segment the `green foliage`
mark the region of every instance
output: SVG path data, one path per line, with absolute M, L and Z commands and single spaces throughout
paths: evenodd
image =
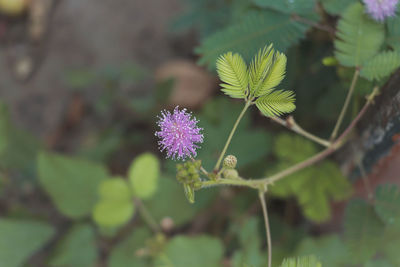
M 315 3 L 316 5 L 315 0 L 283 0 L 279 1 L 271 0 L 253 0 L 254 3 L 258 6 L 264 8 L 270 8 L 278 11 L 284 13 L 290 14 L 294 13 L 299 14 L 308 14 L 314 11 Z
M 336 15 L 342 14 L 343 11 L 351 4 L 355 3 L 357 1 L 355 0 L 320 0 L 324 8 L 327 12 L 331 14 Z
M 72 227 L 58 245 L 56 252 L 49 264 L 49 266 L 54 267 L 84 267 L 93 266 L 97 258 L 97 253 L 95 239 L 95 233 L 91 225 L 85 224 L 80 224 Z
M 133 194 L 138 197 L 142 199 L 148 199 L 152 197 L 157 190 L 160 168 L 158 159 L 154 155 L 149 153 L 145 153 L 135 158 L 128 170 L 128 175 L 131 185 Z
M 126 181 L 122 178 L 117 177 L 115 178 L 106 180 L 101 183 L 99 187 L 99 192 L 100 200 L 95 206 L 93 210 L 93 218 L 95 222 L 101 226 L 106 227 L 116 227 L 124 224 L 129 221 L 132 216 L 134 212 L 134 206 L 129 187 Z
M 382 185 L 377 187 L 375 194 L 375 210 L 378 215 L 382 221 L 389 225 L 392 224 L 396 225 L 400 227 L 400 192 L 397 186 L 393 185 Z
M 224 83 L 220 84 L 224 93 L 234 98 L 243 98 L 247 97 L 248 91 L 248 79 L 247 68 L 246 64 L 243 59 L 239 54 L 234 54 L 231 52 L 229 52 L 219 57 L 216 63 L 217 70 L 219 77 Z
M 387 225 L 389 226 L 386 226 L 383 232 L 383 236 L 382 241 L 380 244 L 380 253 L 384 255 L 386 259 L 387 259 L 395 266 L 399 266 L 400 264 L 400 255 L 398 249 L 400 245 L 400 228 L 397 224 L 396 226 L 392 225 Z
M 296 250 L 296 255 L 316 255 L 321 262 L 323 267 L 328 267 L 345 266 L 348 262 L 349 252 L 344 244 L 337 235 L 327 235 L 317 238 L 313 238 L 309 237 L 305 238 L 299 245 Z
M 239 229 L 235 229 L 239 236 L 240 250 L 237 250 L 233 255 L 232 259 L 232 263 L 233 267 L 242 267 L 247 265 L 254 267 L 262 267 L 266 265 L 267 256 L 262 254 L 260 249 L 262 243 L 261 238 L 262 234 L 260 232 L 258 228 L 259 222 L 256 218 L 252 217 L 245 222 Z
M 337 38 L 334 43 L 335 47 L 335 55 L 341 64 L 345 66 L 363 66 L 365 62 L 374 56 L 380 48 L 384 39 L 384 31 L 383 24 L 372 21 L 365 13 L 364 6 L 359 3 L 355 3 L 347 8 L 343 14 L 342 18 L 339 21 L 337 29 Z
M 238 115 L 240 114 L 243 105 L 233 102 L 221 97 L 211 100 L 205 105 L 199 117 L 201 127 L 207 130 L 207 135 L 213 138 L 205 138 L 204 143 L 198 153 L 198 158 L 202 160 L 203 166 L 208 169 L 212 168 L 218 158 L 220 152 Z M 237 168 L 243 168 L 252 163 L 265 157 L 271 151 L 271 135 L 266 131 L 261 128 L 250 128 L 250 114 L 247 112 L 242 119 L 232 140 L 231 144 L 228 149 L 227 154 L 237 155 L 238 159 Z
M 147 239 L 150 238 L 151 234 L 147 228 L 143 228 L 136 229 L 130 234 L 120 243 L 115 246 L 112 251 L 110 255 L 108 263 L 109 267 L 133 267 L 131 266 L 140 267 L 151 267 L 149 260 L 142 256 L 138 256 L 138 251 L 144 248 Z
M 256 100 L 256 105 L 263 115 L 270 117 L 278 116 L 284 113 L 289 113 L 294 111 L 295 107 L 294 100 L 295 102 L 295 97 L 292 91 L 286 91 L 278 90 L 270 93 L 261 97 Z
M 389 45 L 390 46 L 398 52 L 400 52 L 400 16 L 397 15 L 397 16 L 389 18 L 388 17 L 387 24 L 388 35 L 386 40 Z
M 45 223 L 28 220 L 20 220 L 1 218 L 0 221 L 0 266 L 15 267 L 19 267 L 33 254 L 39 251 L 50 239 L 54 233 L 53 227 Z
M 348 197 L 351 191 L 351 186 L 335 164 L 329 161 L 324 161 L 322 163 L 309 167 L 278 182 L 270 188 L 270 194 L 280 197 L 284 197 L 295 196 L 299 202 L 305 216 L 310 219 L 316 222 L 323 222 L 330 218 L 330 207 L 329 200 L 332 199 L 336 201 L 344 199 Z M 274 149 L 275 153 L 279 160 L 276 169 L 281 170 L 300 162 L 316 154 L 317 150 L 314 144 L 299 136 L 294 136 L 287 134 L 281 134 L 276 140 Z
M 174 267 L 205 267 L 203 266 L 212 267 L 216 267 L 221 266 L 221 263 L 223 255 L 223 246 L 220 240 L 209 236 L 199 236 L 193 237 L 177 236 L 170 240 L 161 254 L 156 261 L 155 266 Z
M 284 260 L 281 266 L 282 267 L 322 267 L 322 264 L 318 261 L 316 257 L 312 255 L 313 256 L 306 256 L 298 258 L 289 258 Z
M 366 62 L 366 63 L 361 70 L 360 75 L 370 80 L 380 80 L 385 77 L 389 75 L 400 66 L 400 52 L 392 51 L 386 51 L 378 54 Z
M 278 13 L 271 10 L 248 13 L 242 20 L 207 37 L 197 49 L 197 53 L 202 55 L 199 64 L 207 64 L 212 68 L 220 55 L 230 51 L 239 53 L 243 56 L 245 60 L 249 60 L 262 47 L 267 43 L 273 43 L 278 50 L 283 51 L 290 46 L 298 42 L 303 36 L 308 27 L 291 19 L 290 15 Z
M 374 212 L 374 209 L 365 202 L 361 200 L 353 200 L 347 205 L 346 209 L 344 222 L 345 232 L 345 241 L 348 246 L 353 264 L 365 263 L 375 255 L 381 243 L 383 224 Z
M 109 177 L 107 169 L 102 165 L 79 158 L 73 158 L 51 153 L 41 152 L 38 158 L 38 165 L 39 179 L 42 187 L 48 194 L 60 212 L 66 216 L 73 219 L 79 219 L 91 213 L 93 207 L 96 203 L 97 199 L 97 188 L 100 183 Z

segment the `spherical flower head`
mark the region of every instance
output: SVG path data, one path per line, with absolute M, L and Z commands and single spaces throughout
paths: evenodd
M 161 129 L 154 134 L 161 139 L 158 143 L 161 151 L 166 150 L 167 158 L 178 159 L 182 159 L 183 160 L 188 157 L 193 157 L 197 156 L 196 149 L 200 147 L 195 143 L 202 143 L 203 139 L 202 128 L 197 127 L 198 122 L 191 114 L 186 112 L 186 109 L 179 110 L 178 105 L 174 110 L 172 114 L 168 111 L 164 110 L 161 114 L 157 123 L 160 128 Z
M 384 21 L 386 17 L 390 17 L 395 15 L 396 9 L 397 3 L 398 5 L 398 0 L 363 0 L 366 6 L 367 11 L 375 20 L 380 22 Z

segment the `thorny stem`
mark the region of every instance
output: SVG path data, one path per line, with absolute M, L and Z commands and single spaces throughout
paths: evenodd
M 371 95 L 367 98 L 367 102 L 358 114 L 342 134 L 338 137 L 336 141 L 332 143 L 329 147 L 317 154 L 283 171 L 271 176 L 261 179 L 252 180 L 238 179 L 221 179 L 214 181 L 206 181 L 202 182 L 203 187 L 207 187 L 219 185 L 248 186 L 247 187 L 258 189 L 264 187 L 277 181 L 287 176 L 305 168 L 314 164 L 324 159 L 340 148 L 344 144 L 347 137 L 365 113 L 373 101 L 374 97 L 378 94 L 378 87 L 375 87 Z
M 333 131 L 331 135 L 330 140 L 334 140 L 336 137 L 342 122 L 346 113 L 348 107 L 355 88 L 356 83 L 358 79 L 359 73 L 360 72 L 359 69 L 356 69 L 353 76 L 350 88 L 347 95 L 346 99 L 339 116 Z
M 265 225 L 266 235 L 267 240 L 268 258 L 268 267 L 271 267 L 272 259 L 272 247 L 270 231 L 269 222 L 268 216 L 267 209 L 264 192 L 263 190 L 259 190 L 259 198 L 261 203 Z
M 161 233 L 162 231 L 160 227 L 156 221 L 152 216 L 151 214 L 144 205 L 142 201 L 140 199 L 136 198 L 135 197 L 134 201 L 142 218 L 155 233 Z
M 313 141 L 323 146 L 328 147 L 332 144 L 328 141 L 312 134 L 306 131 L 298 125 L 292 116 L 290 116 L 285 120 L 281 119 L 278 117 L 270 117 L 271 120 L 305 137 L 312 141 Z
M 244 107 L 236 121 L 230 133 L 223 149 L 214 168 L 214 170 L 218 170 L 225 154 L 229 145 L 236 130 L 243 116 L 248 108 L 251 104 L 252 103 L 251 101 L 247 101 Z

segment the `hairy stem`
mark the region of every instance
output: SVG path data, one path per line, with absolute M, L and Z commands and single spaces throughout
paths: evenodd
M 141 200 L 137 198 L 135 198 L 134 201 L 142 218 L 149 227 L 156 233 L 161 233 L 162 231 L 162 230 L 156 221 L 152 216 L 150 212 L 147 209 Z
M 350 88 L 346 97 L 345 102 L 343 106 L 335 126 L 330 138 L 330 140 L 334 140 L 336 137 L 347 110 L 352 96 L 354 91 L 355 86 L 357 82 L 359 74 L 359 69 L 356 69 L 353 76 Z
M 261 203 L 265 225 L 266 235 L 267 240 L 268 258 L 268 267 L 271 267 L 272 259 L 272 247 L 269 222 L 268 216 L 267 209 L 264 192 L 263 190 L 259 190 L 259 198 Z
M 243 109 L 237 119 L 230 133 L 223 149 L 214 168 L 214 170 L 218 170 L 225 154 L 231 141 L 234 134 L 243 116 L 248 108 L 251 104 L 251 101 L 247 101 Z
M 324 139 L 318 137 L 306 131 L 298 125 L 291 115 L 285 120 L 281 119 L 277 117 L 271 117 L 270 119 L 275 122 L 301 135 L 306 138 L 319 144 L 326 147 L 328 147 L 332 144 L 330 142 Z

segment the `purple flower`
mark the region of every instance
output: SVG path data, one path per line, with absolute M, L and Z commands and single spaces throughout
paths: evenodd
M 187 157 L 197 156 L 196 149 L 200 147 L 194 143 L 202 143 L 203 139 L 202 128 L 197 127 L 198 122 L 194 117 L 192 118 L 191 113 L 187 113 L 185 109 L 179 110 L 177 105 L 172 114 L 168 111 L 164 110 L 161 114 L 162 115 L 157 123 L 160 128 L 161 129 L 154 134 L 161 139 L 158 143 L 161 151 L 167 150 L 167 158 L 171 157 L 173 159 L 181 159 L 183 160 Z
M 368 13 L 377 21 L 383 22 L 386 17 L 390 17 L 395 15 L 396 9 L 397 3 L 398 5 L 398 0 L 362 0 L 365 4 L 367 9 L 367 13 Z

